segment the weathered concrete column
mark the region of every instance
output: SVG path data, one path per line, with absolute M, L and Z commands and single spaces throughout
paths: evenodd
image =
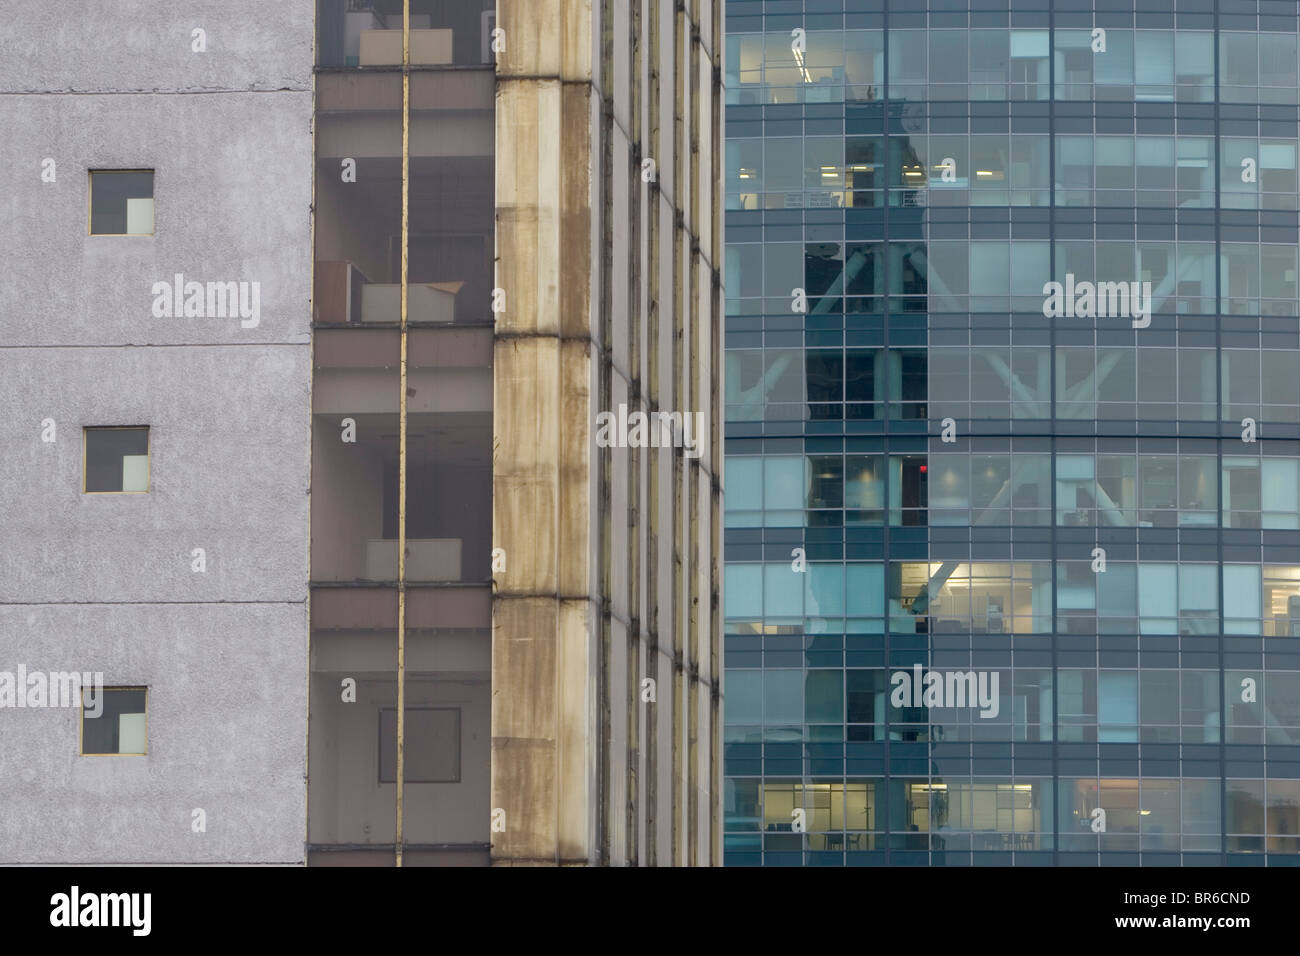
M 721 298 L 715 194 L 721 115 L 718 61 L 713 45 L 720 15 L 709 0 L 694 0 L 681 12 L 671 0 L 500 0 L 497 20 L 507 43 L 497 65 L 496 285 L 506 298 L 498 315 L 494 354 L 494 546 L 505 551 L 506 570 L 494 573 L 492 759 L 493 861 L 500 864 L 718 863 L 720 639 L 717 597 L 720 556 L 719 402 Z M 597 440 L 599 414 L 628 411 L 704 413 L 705 432 L 690 455 L 683 447 L 607 447 Z

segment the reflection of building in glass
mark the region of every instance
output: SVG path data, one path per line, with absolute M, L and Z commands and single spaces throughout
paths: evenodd
M 734 864 L 1085 863 L 1220 864 L 1235 854 L 1296 854 L 1299 792 L 1288 756 L 1300 735 L 1300 567 L 1300 336 L 1297 332 L 1297 69 L 1295 24 L 1253 14 L 1160 18 L 1140 0 L 1122 10 L 949 10 L 925 3 L 870 12 L 855 4 L 798 11 L 739 0 L 727 4 L 727 860 Z M 914 665 L 1000 671 L 1002 707 L 991 721 L 964 710 L 891 706 L 888 673 Z M 1135 329 L 1126 318 L 1045 318 L 1044 285 L 1071 275 L 1092 283 L 1150 283 L 1151 325 Z M 1093 53 L 1093 20 L 1106 28 L 1106 53 Z M 806 30 L 806 50 L 791 51 L 792 29 Z M 794 810 L 806 811 L 806 833 L 791 828 Z

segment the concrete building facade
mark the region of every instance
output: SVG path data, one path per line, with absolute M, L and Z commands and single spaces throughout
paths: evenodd
M 9 226 L 0 237 L 0 419 L 8 451 L 0 467 L 0 672 L 101 672 L 105 686 L 147 687 L 147 753 L 142 756 L 79 756 L 80 707 L 2 707 L 0 716 L 0 860 L 6 863 L 301 862 L 304 812 L 308 469 L 309 465 L 310 314 L 304 254 L 310 243 L 311 2 L 166 5 L 129 0 L 98 10 L 63 2 L 8 13 L 0 44 L 0 111 Z M 84 428 L 148 426 L 148 493 L 84 493 Z M 146 235 L 88 234 L 92 170 L 152 170 L 154 217 Z M 260 321 L 201 316 L 156 317 L 154 284 L 177 279 L 259 284 Z

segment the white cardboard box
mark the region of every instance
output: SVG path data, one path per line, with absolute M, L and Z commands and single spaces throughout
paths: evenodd
M 454 321 L 456 291 L 461 283 L 426 284 L 410 284 L 408 294 L 408 322 L 437 322 L 450 323 Z M 362 286 L 361 322 L 387 322 L 396 323 L 400 321 L 400 284 L 369 283 Z
M 412 26 L 410 37 L 410 61 L 412 65 L 450 65 L 453 60 L 453 31 L 449 29 L 416 29 Z M 362 30 L 360 37 L 360 54 L 359 61 L 361 66 L 400 66 L 402 61 L 402 31 L 398 29 L 388 30 Z

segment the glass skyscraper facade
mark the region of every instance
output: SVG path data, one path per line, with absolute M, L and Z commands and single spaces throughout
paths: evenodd
M 729 0 L 726 9 L 726 497 L 725 854 L 728 865 L 1284 865 L 1300 863 L 1300 326 L 1297 290 L 1297 4 L 1291 0 L 801 0 Z

